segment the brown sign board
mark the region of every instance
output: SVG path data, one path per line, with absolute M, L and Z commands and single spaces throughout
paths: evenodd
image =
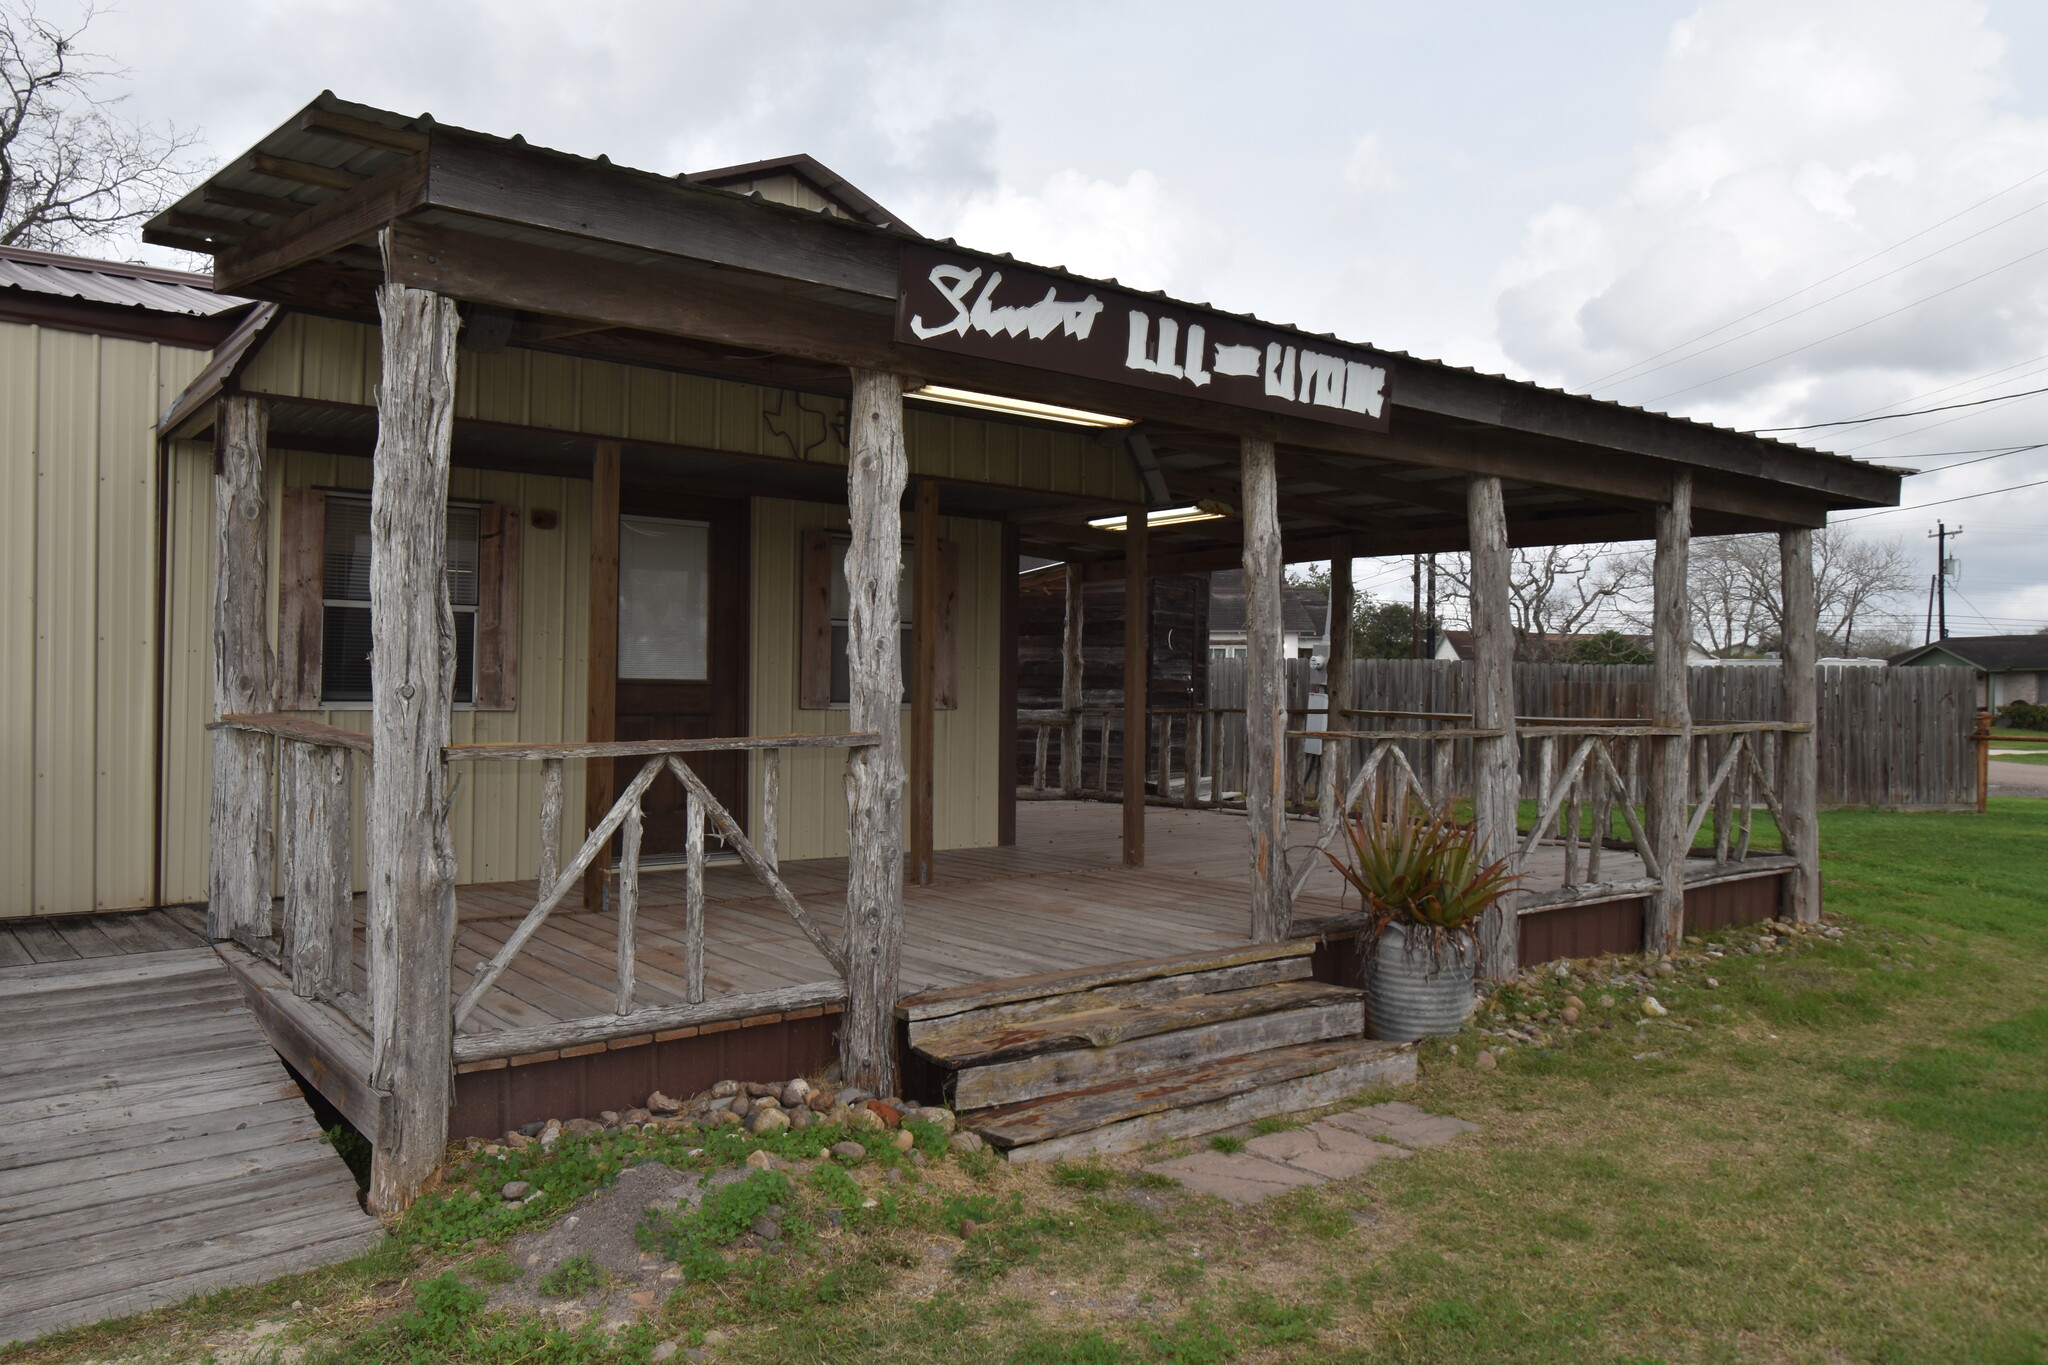
M 907 242 L 902 249 L 895 335 L 897 341 L 1130 386 L 1369 430 L 1387 430 L 1389 416 L 1388 361 L 1374 352 L 1175 302 L 937 245 Z

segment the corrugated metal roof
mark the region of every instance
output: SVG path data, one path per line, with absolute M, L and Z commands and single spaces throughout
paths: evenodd
M 318 132 L 317 115 L 330 112 L 400 137 L 420 136 L 435 128 L 484 141 L 518 146 L 564 162 L 604 165 L 624 174 L 656 182 L 680 183 L 704 193 L 734 193 L 696 181 L 689 173 L 672 176 L 619 165 L 605 156 L 590 158 L 529 142 L 523 135 L 499 135 L 437 122 L 430 113 L 413 116 L 343 100 L 324 90 L 304 110 L 215 173 L 206 185 L 222 187 L 230 194 L 263 196 L 279 207 L 310 207 L 340 192 L 298 180 L 264 175 L 256 168 L 261 159 L 274 158 L 367 178 L 405 158 L 404 153 Z M 1522 380 L 1381 345 L 1349 342 L 1442 374 L 1461 374 L 1516 390 L 1561 397 L 1591 409 L 1602 409 L 1741 438 L 1766 448 L 1894 474 L 1912 472 L 1764 434 Z M 252 229 L 278 219 L 258 208 L 253 219 L 239 208 L 209 201 L 203 185 L 148 225 L 155 229 L 191 231 L 192 222 L 210 217 Z M 1174 299 L 1163 291 L 1132 291 L 1311 338 L 1344 339 L 1201 302 Z M 825 209 L 815 214 L 750 196 L 767 210 L 823 217 L 845 231 L 896 233 L 858 218 L 835 218 Z M 1031 268 L 1085 285 L 1130 289 L 1113 277 L 1086 277 L 1064 267 L 1031 263 Z M 1011 253 L 976 252 L 1005 260 L 1017 260 Z M 937 244 L 974 251 L 946 237 Z
M 174 314 L 209 317 L 247 306 L 252 300 L 214 293 L 208 275 L 17 248 L 0 247 L 0 285 L 37 293 Z

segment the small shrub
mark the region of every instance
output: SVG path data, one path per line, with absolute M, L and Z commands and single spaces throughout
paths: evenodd
M 1997 714 L 1996 724 L 2005 728 L 2032 730 L 2048 730 L 2048 704 L 2033 703 L 2022 700 L 2009 701 Z

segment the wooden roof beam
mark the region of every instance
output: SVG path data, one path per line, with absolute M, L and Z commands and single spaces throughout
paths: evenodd
M 410 154 L 426 150 L 429 137 L 424 133 L 362 119 L 335 111 L 314 108 L 306 111 L 297 122 L 301 130 L 335 138 L 368 148 Z
M 1203 399 L 1158 394 L 893 341 L 891 317 L 749 288 L 738 274 L 661 272 L 596 256 L 460 231 L 444 224 L 407 220 L 394 225 L 392 279 L 450 295 L 548 315 L 607 321 L 621 327 L 696 338 L 835 364 L 879 368 L 925 380 L 1181 425 L 1200 423 L 1231 433 L 1266 436 L 1289 445 L 1569 489 L 1597 499 L 1652 504 L 1668 496 L 1672 467 L 1649 456 L 1528 448 L 1505 433 L 1498 439 L 1396 439 L 1302 419 L 1258 413 Z M 1791 525 L 1820 525 L 1826 509 L 1820 496 L 1782 485 L 1744 487 L 1739 481 L 1701 479 L 1696 488 L 1698 504 Z
M 241 294 L 262 280 L 357 244 L 423 202 L 425 193 L 425 161 L 417 157 L 397 163 L 367 180 L 352 176 L 355 187 L 329 198 L 294 217 L 258 233 L 218 257 L 215 266 L 215 290 Z

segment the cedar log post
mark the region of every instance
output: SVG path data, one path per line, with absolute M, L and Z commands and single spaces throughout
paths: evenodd
M 368 1202 L 380 1214 L 408 1207 L 443 1155 L 452 1090 L 451 954 L 455 926 L 454 855 L 449 830 L 446 762 L 455 660 L 453 620 L 446 589 L 446 523 L 459 317 L 455 300 L 396 284 L 379 286 L 382 356 L 371 507 L 372 713 L 373 753 L 366 831 L 373 1086 L 391 1094 L 391 1130 L 375 1149 Z
M 915 567 L 913 577 L 913 675 L 911 681 L 911 734 L 909 776 L 909 834 L 911 879 L 919 886 L 932 884 L 935 843 L 935 719 L 940 599 L 939 488 L 935 479 L 918 479 L 915 496 Z
M 1131 868 L 1145 865 L 1145 810 L 1149 739 L 1149 677 L 1150 599 L 1147 574 L 1149 525 L 1147 509 L 1141 508 L 1125 516 L 1125 553 L 1123 675 L 1124 713 L 1123 743 L 1122 840 L 1123 863 Z
M 1243 558 L 1247 648 L 1246 683 L 1246 799 L 1250 846 L 1251 938 L 1258 943 L 1286 940 L 1292 926 L 1287 880 L 1285 786 L 1287 703 L 1281 629 L 1282 544 L 1277 505 L 1277 476 L 1273 441 L 1247 437 L 1241 443 Z
M 1688 652 L 1690 641 L 1687 588 L 1692 480 L 1689 470 L 1674 474 L 1670 501 L 1656 508 L 1656 541 L 1653 574 L 1653 651 L 1652 724 L 1680 732 L 1650 739 L 1646 827 L 1659 868 L 1659 884 L 1646 903 L 1644 952 L 1653 956 L 1674 952 L 1683 934 L 1688 815 L 1686 803 L 1691 753 Z
M 850 730 L 878 734 L 878 744 L 849 750 L 847 773 L 849 859 L 845 924 L 846 1006 L 838 1033 L 844 1083 L 887 1095 L 895 1092 L 894 1020 L 903 922 L 903 772 L 900 740 L 902 700 L 899 587 L 902 553 L 900 504 L 907 476 L 901 381 L 893 374 L 856 368 L 852 373 L 848 500 L 851 541 L 846 558 L 849 611 Z
M 331 999 L 351 987 L 353 923 L 350 820 L 349 749 L 287 741 L 281 745 L 282 847 L 284 906 L 281 947 L 296 997 Z
M 592 472 L 590 547 L 591 564 L 587 620 L 587 661 L 586 740 L 594 742 L 616 739 L 617 663 L 621 489 L 621 442 L 599 441 L 595 451 Z M 585 831 L 596 828 L 610 812 L 616 793 L 615 761 L 593 758 L 585 763 Z M 602 904 L 610 857 L 601 853 L 585 871 L 582 890 L 584 908 L 595 910 Z
M 1083 728 L 1079 711 L 1084 702 L 1083 647 L 1084 614 L 1083 609 L 1083 565 L 1070 563 L 1065 566 L 1065 593 L 1062 647 L 1061 706 L 1067 721 L 1061 740 L 1061 788 L 1069 798 L 1078 797 L 1082 791 Z
M 213 698 L 215 715 L 268 712 L 276 708 L 266 606 L 267 511 L 263 497 L 268 410 L 262 399 L 236 395 L 218 399 L 213 616 Z M 275 741 L 267 735 L 223 728 L 212 730 L 211 831 L 207 931 L 210 939 L 260 939 L 272 936 L 271 909 Z
M 1499 731 L 1498 737 L 1473 740 L 1474 826 L 1486 860 L 1508 858 L 1516 851 L 1519 787 L 1513 677 L 1514 643 L 1510 603 L 1511 561 L 1500 478 L 1482 475 L 1469 481 L 1467 503 L 1470 567 L 1470 614 L 1473 637 L 1473 724 L 1475 729 Z M 1478 969 L 1483 979 L 1499 981 L 1513 977 L 1519 966 L 1518 892 L 1510 891 L 1483 915 L 1478 928 Z
M 1782 708 L 1784 721 L 1817 727 L 1817 612 L 1813 559 L 1813 531 L 1802 528 L 1780 531 L 1781 585 L 1784 607 L 1782 650 Z M 1782 914 L 1798 923 L 1818 923 L 1823 904 L 1818 854 L 1817 730 L 1810 727 L 1805 733 L 1787 732 L 1783 749 L 1782 802 L 1789 827 L 1781 832 L 1783 850 L 1797 858 L 1797 867 L 1785 883 Z M 1980 810 L 1983 791 L 1980 745 Z
M 1330 731 L 1342 731 L 1350 727 L 1342 712 L 1352 701 L 1352 621 L 1354 612 L 1353 547 L 1348 537 L 1331 561 L 1326 632 L 1329 643 L 1325 669 L 1327 704 L 1323 728 Z M 1321 744 L 1319 811 L 1319 837 L 1334 837 L 1345 814 L 1339 807 L 1347 785 L 1349 741 L 1326 739 Z

